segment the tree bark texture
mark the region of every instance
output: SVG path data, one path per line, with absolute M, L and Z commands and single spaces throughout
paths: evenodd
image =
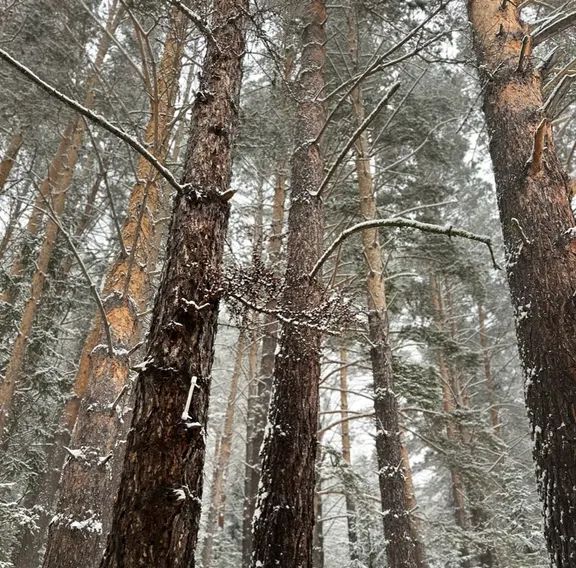
M 416 552 L 415 527 L 412 522 L 405 497 L 406 463 L 402 459 L 402 447 L 398 403 L 394 389 L 394 382 L 389 334 L 388 313 L 384 277 L 384 265 L 378 229 L 362 231 L 362 245 L 367 268 L 366 283 L 371 364 L 373 378 L 377 460 L 384 532 L 387 541 L 386 550 L 389 568 L 420 568 Z M 355 162 L 360 201 L 360 212 L 364 220 L 376 219 L 378 215 L 372 174 L 370 170 L 369 145 L 365 131 L 358 138 L 355 144 Z M 358 32 L 354 6 L 350 6 L 348 14 L 348 32 L 349 47 L 353 60 L 358 60 Z M 365 108 L 361 90 L 358 86 L 351 94 L 351 99 L 353 115 L 358 126 L 365 120 Z
M 0 162 L 0 195 L 4 192 L 8 180 L 23 142 L 24 137 L 22 131 L 18 129 L 10 138 L 4 156 Z
M 231 177 L 231 148 L 237 129 L 245 34 L 245 13 L 248 7 L 245 0 L 215 0 L 212 21 L 213 39 L 209 41 L 201 75 L 199 90 L 192 110 L 192 123 L 183 178 L 184 189 L 175 196 L 166 261 L 159 291 L 157 295 L 147 345 L 147 354 L 137 379 L 134 413 L 128 439 L 119 493 L 115 506 L 112 526 L 102 567 L 124 567 L 188 568 L 194 565 L 200 515 L 205 447 L 205 435 L 219 300 L 222 293 L 220 273 L 229 214 L 229 189 Z
M 264 441 L 261 481 L 254 517 L 252 566 L 264 568 L 283 567 L 311 568 L 315 511 L 314 502 L 314 487 L 319 406 L 320 354 L 320 332 L 312 327 L 288 323 L 283 325 L 275 362 L 273 391 Z M 325 121 L 324 105 L 321 99 L 324 89 L 326 5 L 323 0 L 313 0 L 303 4 L 301 70 L 297 80 L 296 149 L 292 158 L 291 185 L 291 205 L 288 222 L 287 265 L 282 302 L 283 308 L 291 311 L 294 319 L 301 319 L 303 315 L 309 316 L 319 305 L 321 297 L 320 283 L 309 275 L 322 251 L 324 211 L 321 197 L 314 193 L 322 182 L 324 163 L 318 138 Z
M 536 469 L 545 512 L 545 531 L 549 550 L 557 567 L 564 568 L 574 565 L 576 554 L 576 451 L 576 366 L 574 359 L 576 340 L 573 333 L 576 323 L 576 302 L 574 296 L 574 276 L 576 272 L 576 244 L 573 228 L 576 224 L 570 204 L 569 182 L 554 147 L 551 117 L 547 115 L 542 93 L 542 78 L 531 55 L 532 43 L 527 25 L 522 22 L 516 4 L 494 0 L 469 0 L 468 7 L 482 87 L 483 105 L 490 141 L 490 151 L 495 176 L 499 209 L 507 260 L 506 270 L 516 315 L 516 326 L 520 355 L 526 378 L 526 403 L 533 428 Z
M 112 473 L 117 467 L 114 463 L 122 454 L 117 445 L 124 429 L 124 421 L 119 401 L 128 386 L 130 355 L 142 337 L 139 314 L 145 311 L 150 302 L 151 288 L 148 274 L 152 257 L 156 258 L 156 218 L 161 208 L 162 190 L 158 172 L 142 157 L 137 166 L 137 181 L 130 194 L 127 217 L 122 228 L 122 241 L 126 251 L 121 253 L 108 271 L 102 292 L 106 323 L 98 313 L 92 330 L 86 340 L 74 384 L 73 396 L 66 404 L 61 427 L 64 432 L 72 432 L 69 447 L 79 455 L 68 460 L 63 471 L 56 516 L 52 519 L 44 563 L 45 567 L 97 566 L 105 543 L 116 486 Z M 189 19 L 181 11 L 174 8 L 158 71 L 155 99 L 151 101 L 151 114 L 144 138 L 154 154 L 162 163 L 166 157 Z M 111 335 L 113 351 L 108 350 L 107 332 Z

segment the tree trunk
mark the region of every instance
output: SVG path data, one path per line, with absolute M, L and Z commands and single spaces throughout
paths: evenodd
M 219 526 L 219 518 L 223 513 L 225 494 L 224 492 L 227 472 L 232 449 L 234 420 L 238 394 L 238 387 L 240 376 L 242 372 L 242 361 L 247 345 L 247 326 L 243 323 L 238 339 L 236 350 L 236 355 L 230 385 L 223 428 L 216 454 L 211 489 L 211 499 L 206 522 L 206 534 L 203 545 L 202 556 L 202 568 L 209 568 L 212 562 L 215 531 Z
M 148 272 L 150 257 L 156 255 L 155 221 L 161 207 L 161 182 L 157 172 L 146 159 L 141 158 L 138 163 L 136 184 L 131 191 L 127 217 L 122 229 L 122 240 L 128 254 L 121 253 L 108 272 L 102 293 L 107 324 L 98 316 L 84 346 L 74 387 L 74 398 L 65 410 L 66 428 L 75 425 L 69 446 L 80 455 L 69 459 L 62 474 L 60 497 L 55 516 L 51 523 L 44 567 L 98 566 L 109 524 L 113 500 L 108 497 L 116 492 L 112 471 L 116 470 L 115 459 L 119 458 L 117 446 L 125 423 L 118 402 L 127 388 L 130 369 L 130 354 L 141 339 L 142 331 L 138 315 L 148 307 L 151 292 Z M 152 101 L 150 119 L 146 130 L 145 139 L 154 155 L 162 162 L 166 157 L 186 37 L 188 18 L 174 7 L 170 27 L 158 71 L 157 100 Z M 109 352 L 106 325 L 113 344 L 113 352 Z
M 15 568 L 36 568 L 39 563 L 39 552 L 44 542 L 48 525 L 57 491 L 61 468 L 64 458 L 56 465 L 56 456 L 63 454 L 65 450 L 56 451 L 57 442 L 61 439 L 62 432 L 59 430 L 54 433 L 51 443 L 47 445 L 45 460 L 45 468 L 33 482 L 23 498 L 29 508 L 35 507 L 38 515 L 34 528 L 26 525 L 21 529 L 17 543 L 12 552 L 11 559 Z M 75 230 L 74 235 L 74 240 L 80 240 L 89 226 L 95 211 L 94 204 L 102 178 L 98 178 L 88 193 L 82 217 Z M 73 255 L 64 256 L 58 270 L 59 282 L 55 293 L 65 294 L 67 289 L 66 285 L 73 262 Z M 68 445 L 69 435 L 63 444 Z
M 231 174 L 231 148 L 237 129 L 245 30 L 244 26 L 247 4 L 246 0 L 215 0 L 212 25 L 213 40 L 209 41 L 198 92 L 194 105 L 182 191 L 175 198 L 165 267 L 153 314 L 145 361 L 137 379 L 134 413 L 128 438 L 119 494 L 115 505 L 113 522 L 102 567 L 124 567 L 187 568 L 193 566 L 199 525 L 205 452 L 205 436 L 214 345 L 221 288 L 220 275 L 229 214 L 229 194 Z
M 384 267 L 378 229 L 362 231 L 363 251 L 367 267 L 366 283 L 371 363 L 373 376 L 376 431 L 376 448 L 379 471 L 379 481 L 388 567 L 393 568 L 417 568 L 416 542 L 413 537 L 415 531 L 405 499 L 405 480 L 407 475 L 402 457 L 402 448 L 398 404 L 394 387 L 386 295 L 384 279 Z M 355 142 L 355 160 L 360 202 L 360 211 L 364 220 L 377 219 L 377 207 L 370 164 L 368 138 L 364 132 Z M 349 47 L 353 60 L 357 61 L 358 47 L 358 31 L 354 5 L 348 11 L 348 32 Z M 355 88 L 351 95 L 352 111 L 358 127 L 365 120 L 364 102 L 360 88 Z
M 85 123 L 78 115 L 74 115 L 66 127 L 56 152 L 49 165 L 47 175 L 40 184 L 34 199 L 31 212 L 26 225 L 24 241 L 15 255 L 10 268 L 10 283 L 0 294 L 0 301 L 13 305 L 19 294 L 18 281 L 24 274 L 33 240 L 40 234 L 46 206 L 46 201 L 56 200 L 52 205 L 55 210 L 58 203 L 57 195 L 62 194 L 64 201 L 72 180 L 78 159 L 78 151 L 83 139 L 85 128 Z M 95 99 L 95 88 L 98 83 L 100 70 L 110 45 L 110 38 L 108 34 L 113 34 L 120 22 L 124 10 L 122 6 L 118 7 L 118 0 L 113 0 L 111 5 L 105 33 L 101 37 L 93 66 L 94 70 L 86 80 L 83 106 L 92 109 Z M 50 219 L 46 225 L 46 234 L 50 225 Z
M 23 142 L 23 134 L 21 130 L 17 130 L 10 138 L 4 157 L 0 162 L 0 195 L 4 192 L 6 184 L 17 158 L 18 154 Z
M 285 323 L 280 338 L 280 349 L 275 361 L 274 385 L 263 449 L 262 475 L 254 519 L 252 566 L 266 568 L 281 566 L 311 568 L 314 519 L 314 484 L 318 425 L 321 334 L 315 327 Z M 321 288 L 317 279 L 309 276 L 322 251 L 324 211 L 321 197 L 315 194 L 322 180 L 324 163 L 318 139 L 325 121 L 324 105 L 321 99 L 325 86 L 324 76 L 326 35 L 324 28 L 326 9 L 324 0 L 313 0 L 304 3 L 302 17 L 302 39 L 303 49 L 300 64 L 301 71 L 297 86 L 296 148 L 292 160 L 291 204 L 288 227 L 287 264 L 282 306 L 292 312 L 297 319 L 313 314 L 320 304 Z
M 57 164 L 52 163 L 47 177 L 44 181 L 37 198 L 39 209 L 43 210 L 46 206 L 44 200 L 49 201 L 56 219 L 48 218 L 42 244 L 36 259 L 36 265 L 31 284 L 29 297 L 25 304 L 18 328 L 18 334 L 12 347 L 9 361 L 4 374 L 4 378 L 0 386 L 0 439 L 4 438 L 9 415 L 11 411 L 15 391 L 23 369 L 28 340 L 43 293 L 49 265 L 59 232 L 58 221 L 61 217 L 65 207 L 67 194 L 70 187 L 85 129 L 85 124 L 81 117 L 77 116 L 69 125 L 60 146 L 64 154 L 57 156 Z M 94 65 L 96 71 L 88 78 L 86 87 L 85 106 L 89 107 L 93 106 L 95 95 L 94 89 L 98 79 L 98 72 L 102 65 L 110 44 L 110 37 L 105 33 L 101 38 Z M 120 10 L 112 9 L 107 24 L 108 33 L 112 33 L 119 23 Z M 41 218 L 37 218 L 31 226 L 32 218 L 38 215 L 34 210 L 28 223 L 28 234 L 37 234 Z M 16 258 L 11 271 L 13 276 L 18 276 L 24 264 L 21 256 Z M 14 300 L 14 293 L 7 289 L 1 298 L 11 304 Z
M 573 566 L 576 555 L 576 467 L 575 463 L 576 417 L 576 367 L 574 363 L 576 311 L 573 282 L 576 271 L 576 242 L 573 229 L 576 224 L 571 207 L 568 179 L 555 150 L 551 120 L 546 114 L 542 92 L 542 78 L 531 56 L 532 43 L 527 25 L 520 21 L 518 10 L 513 3 L 494 0 L 470 0 L 468 6 L 479 70 L 483 86 L 482 92 L 507 260 L 507 276 L 516 313 L 516 326 L 520 355 L 526 377 L 526 399 L 535 441 L 534 454 L 540 490 L 544 505 L 548 548 L 558 568 Z
M 260 452 L 263 441 L 272 386 L 277 339 L 279 328 L 277 318 L 272 314 L 265 314 L 262 319 L 262 352 L 257 384 L 250 388 L 247 421 L 245 486 L 243 516 L 242 557 L 244 566 L 249 566 L 252 550 L 252 523 L 260 477 Z M 282 255 L 283 229 L 284 228 L 287 167 L 285 154 L 281 154 L 276 161 L 275 181 L 271 217 L 271 230 L 267 245 L 267 255 L 268 267 L 275 275 L 279 274 Z M 285 85 L 290 82 L 294 65 L 293 51 L 285 48 L 284 57 L 282 89 L 279 95 L 286 98 Z M 265 306 L 270 310 L 277 309 L 277 302 L 273 299 Z
M 454 421 L 454 414 L 457 402 L 457 389 L 453 379 L 452 374 L 445 356 L 440 347 L 437 353 L 438 370 L 441 383 L 442 397 L 442 408 L 446 422 L 446 436 L 451 446 L 458 446 L 462 444 L 461 433 Z M 469 527 L 466 503 L 466 497 L 464 483 L 460 472 L 452 457 L 448 463 L 450 475 L 453 511 L 456 524 L 462 531 L 466 531 Z M 436 329 L 443 334 L 449 334 L 447 328 L 444 305 L 441 289 L 437 277 L 433 275 L 430 279 L 430 284 Z M 471 566 L 467 558 L 469 554 L 468 548 L 465 544 L 461 549 L 461 554 L 464 558 L 463 564 L 464 568 Z
M 23 210 L 23 204 L 20 199 L 16 199 L 14 206 L 10 207 L 9 217 L 5 225 L 5 230 L 0 241 L 0 262 L 5 263 L 4 258 L 11 242 L 12 237 L 16 230 L 20 216 Z M 0 291 L 0 302 L 4 297 L 4 293 Z M 2 312 L 1 317 L 7 317 Z M 0 333 L 4 333 L 1 330 Z
M 346 468 L 351 468 L 351 444 L 349 419 L 348 392 L 349 388 L 348 381 L 348 350 L 343 344 L 340 349 L 340 380 L 339 384 L 340 394 L 340 408 L 341 420 L 342 456 Z M 358 548 L 357 520 L 356 511 L 356 505 L 354 497 L 351 492 L 351 489 L 346 482 L 347 474 L 345 474 L 344 490 L 345 492 L 345 502 L 347 517 L 348 541 L 350 557 L 352 563 L 359 561 Z
M 417 503 L 413 481 L 412 471 L 410 463 L 408 448 L 403 442 L 401 448 L 402 462 L 405 473 L 405 479 L 404 486 L 406 506 L 411 515 L 412 538 L 415 544 L 416 563 L 419 568 L 428 568 L 428 564 L 426 560 L 425 547 L 421 537 L 421 532 L 420 520 L 414 513 L 417 508 Z
M 252 547 L 252 522 L 260 477 L 260 451 L 264 435 L 274 370 L 274 361 L 279 327 L 276 317 L 270 314 L 264 314 L 262 324 L 263 334 L 261 359 L 257 382 L 249 386 L 248 411 L 247 421 L 246 470 L 243 522 L 242 553 L 243 565 L 248 566 L 251 557 Z M 285 162 L 283 157 L 277 166 L 272 211 L 271 234 L 267 245 L 268 260 L 272 271 L 277 272 L 280 261 L 282 245 L 282 234 L 284 223 L 286 184 Z M 270 302 L 267 307 L 272 310 L 276 308 L 275 302 Z
M 22 374 L 29 337 L 43 293 L 50 262 L 59 232 L 58 224 L 50 218 L 46 225 L 46 229 L 41 247 L 35 262 L 36 266 L 31 282 L 29 296 L 25 303 L 18 327 L 18 333 L 12 345 L 9 359 L 0 388 L 0 439 L 6 444 L 6 430 L 13 403 L 14 395 Z M 52 195 L 46 198 L 50 200 L 53 212 L 59 218 L 63 213 L 66 201 L 66 194 L 69 188 L 72 176 L 73 166 L 77 162 L 79 146 L 81 142 L 83 130 L 78 119 L 73 141 L 67 152 L 65 163 L 72 165 L 66 167 L 61 180 L 66 179 L 56 192 L 53 187 Z
M 479 301 L 478 306 L 479 334 L 479 339 L 481 348 L 486 389 L 490 406 L 490 422 L 495 434 L 499 436 L 501 431 L 501 427 L 495 392 L 496 388 L 491 366 L 491 354 L 488 339 L 486 334 L 485 319 L 486 317 L 484 305 Z

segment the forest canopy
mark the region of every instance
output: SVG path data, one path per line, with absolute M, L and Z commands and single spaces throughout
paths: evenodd
M 576 225 L 573 208 L 576 1 L 551 0 L 345 0 L 334 5 L 321 0 L 0 0 L 0 568 L 499 568 L 576 568 Z

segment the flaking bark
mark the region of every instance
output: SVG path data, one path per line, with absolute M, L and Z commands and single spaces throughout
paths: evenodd
M 533 429 L 536 470 L 545 511 L 545 530 L 548 547 L 557 568 L 573 567 L 576 554 L 576 468 L 575 462 L 576 418 L 576 366 L 573 361 L 576 347 L 573 331 L 576 324 L 576 303 L 574 297 L 574 276 L 576 272 L 576 244 L 573 228 L 576 224 L 570 204 L 569 182 L 554 147 L 552 125 L 543 108 L 542 78 L 533 61 L 530 42 L 524 49 L 523 65 L 518 65 L 525 37 L 529 35 L 528 26 L 521 21 L 517 7 L 511 2 L 503 3 L 497 0 L 469 0 L 468 7 L 482 89 L 483 105 L 490 141 L 490 152 L 495 176 L 499 209 L 507 260 L 507 276 L 516 313 L 516 326 L 520 355 L 526 378 L 526 400 Z
M 230 189 L 231 171 L 231 150 L 237 129 L 247 4 L 246 0 L 216 0 L 213 9 L 212 29 L 215 42 L 209 42 L 203 65 L 198 93 L 192 111 L 192 122 L 183 179 L 184 188 L 175 198 L 169 235 L 166 262 L 153 313 L 145 360 L 137 379 L 133 420 L 128 438 L 119 494 L 115 506 L 112 526 L 102 568 L 121 567 L 189 568 L 194 565 L 201 505 L 205 448 L 205 434 L 219 301 L 222 293 L 220 276 L 230 205 L 225 193 Z

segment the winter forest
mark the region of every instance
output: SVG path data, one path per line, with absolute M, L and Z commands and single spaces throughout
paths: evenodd
M 576 0 L 141 0 L 0 0 L 0 568 L 576 568 L 576 222 L 572 208 L 575 162 Z

